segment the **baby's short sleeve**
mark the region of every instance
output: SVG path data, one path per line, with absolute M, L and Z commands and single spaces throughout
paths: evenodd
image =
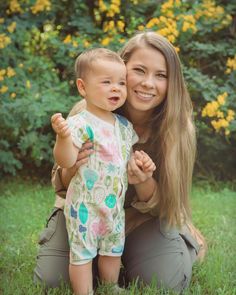
M 86 126 L 84 122 L 80 119 L 80 114 L 67 118 L 68 126 L 71 132 L 72 140 L 75 146 L 79 148 L 81 148 L 83 143 L 87 141 L 89 139 L 88 134 L 86 130 Z

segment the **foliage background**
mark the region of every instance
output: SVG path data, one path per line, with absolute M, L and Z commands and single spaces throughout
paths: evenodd
M 194 105 L 194 112 L 198 137 L 198 152 L 196 164 L 195 175 L 202 178 L 227 179 L 232 180 L 236 175 L 236 122 L 235 118 L 236 96 L 235 88 L 236 82 L 236 4 L 234 0 L 224 1 L 203 0 L 187 1 L 172 0 L 164 1 L 132 0 L 128 1 L 112 0 L 108 1 L 102 0 L 9 0 L 0 2 L 0 127 L 1 131 L 0 146 L 0 176 L 26 171 L 30 176 L 36 171 L 38 175 L 48 175 L 53 161 L 52 148 L 55 137 L 50 126 L 50 115 L 59 111 L 66 115 L 78 98 L 74 82 L 73 64 L 78 53 L 89 47 L 102 46 L 117 50 L 137 31 L 154 30 L 165 36 L 174 44 L 183 64 L 184 73 Z

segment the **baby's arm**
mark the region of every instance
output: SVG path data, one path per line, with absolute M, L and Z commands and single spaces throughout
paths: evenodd
M 70 131 L 68 125 L 67 121 L 64 119 L 60 113 L 56 113 L 51 117 L 51 121 L 52 127 L 56 133 L 57 134 L 56 139 L 56 141 L 53 152 L 56 163 L 63 168 L 68 168 L 72 167 L 75 163 L 77 158 L 78 152 L 78 148 L 75 147 L 73 143 Z
M 155 179 L 152 177 L 153 173 L 156 169 L 156 167 L 153 161 L 152 160 L 145 152 L 141 151 L 135 151 L 135 152 L 132 156 L 128 164 L 128 175 L 129 183 L 134 185 L 136 190 L 137 196 L 140 201 L 148 201 L 152 196 L 157 184 Z

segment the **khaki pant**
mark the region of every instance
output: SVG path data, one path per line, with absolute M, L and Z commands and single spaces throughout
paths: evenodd
M 180 292 L 188 287 L 191 279 L 192 269 L 192 265 L 199 250 L 199 246 L 189 233 L 181 234 L 175 229 L 167 229 L 165 222 L 161 222 L 156 217 L 145 222 L 134 230 L 126 237 L 124 253 L 123 252 L 122 260 L 124 267 L 121 273 L 120 281 L 125 283 L 126 285 L 133 280 L 138 279 L 149 285 L 153 279 L 157 282 L 157 286 L 163 286 L 174 290 Z M 46 227 L 40 236 L 36 267 L 34 271 L 34 278 L 35 282 L 39 282 L 49 287 L 55 287 L 59 286 L 61 282 L 68 283 L 69 279 L 68 269 L 69 263 L 69 248 L 64 215 L 62 210 L 55 208 L 49 218 Z M 95 260 L 93 269 L 95 279 L 97 273 L 96 264 Z

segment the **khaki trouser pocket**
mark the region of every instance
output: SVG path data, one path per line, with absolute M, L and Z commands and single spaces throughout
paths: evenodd
M 46 226 L 44 230 L 41 233 L 39 237 L 38 244 L 42 245 L 43 244 L 49 241 L 52 237 L 56 230 L 58 221 L 58 218 L 53 218 L 57 215 L 55 214 L 61 209 L 55 208 L 50 214 L 47 220 Z

